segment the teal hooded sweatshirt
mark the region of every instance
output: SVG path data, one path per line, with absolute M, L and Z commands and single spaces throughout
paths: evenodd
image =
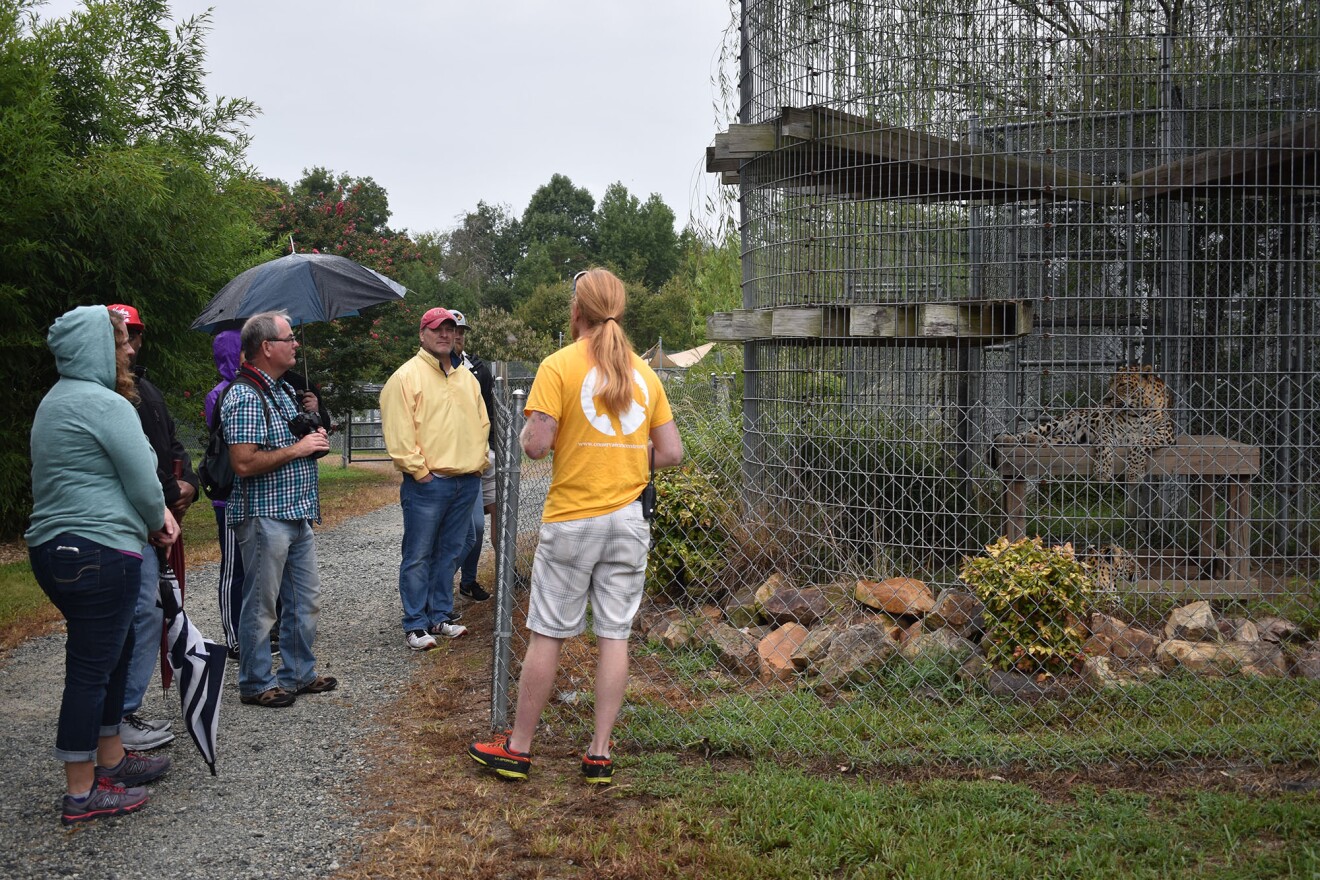
M 36 546 L 68 532 L 117 550 L 141 553 L 150 532 L 164 525 L 164 497 L 156 471 L 156 460 L 133 405 L 115 391 L 116 341 L 106 306 L 85 306 L 72 309 L 54 322 L 46 337 L 61 377 L 39 405 L 31 431 L 33 513 L 25 538 L 29 546 Z

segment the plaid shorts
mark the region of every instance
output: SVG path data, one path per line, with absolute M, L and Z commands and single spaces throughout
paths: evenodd
M 627 639 L 642 598 L 650 539 L 650 524 L 643 518 L 640 503 L 634 502 L 615 512 L 596 517 L 541 525 L 539 543 L 533 560 L 527 627 L 536 633 L 555 638 L 569 638 L 585 631 L 586 603 L 590 599 L 595 635 L 606 638 Z

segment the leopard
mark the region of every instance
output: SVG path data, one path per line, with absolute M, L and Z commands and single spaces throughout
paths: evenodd
M 1167 385 L 1147 365 L 1121 367 L 1116 371 L 1099 406 L 1075 409 L 1057 417 L 1047 416 L 1038 424 L 1021 433 L 999 437 L 999 444 L 1091 445 L 1095 461 L 1093 475 L 1101 481 L 1114 481 L 1119 448 L 1128 448 L 1126 479 L 1137 482 L 1149 476 L 1155 451 L 1173 444 L 1178 434 L 1171 414 L 1173 399 Z
M 1129 586 L 1135 581 L 1137 573 L 1136 556 L 1117 544 L 1108 544 L 1088 549 L 1081 555 L 1081 560 L 1092 582 L 1092 599 L 1097 608 L 1115 605 L 1120 598 L 1120 585 Z

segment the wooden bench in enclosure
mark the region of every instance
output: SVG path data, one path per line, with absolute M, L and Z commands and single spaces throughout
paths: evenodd
M 1228 564 L 1224 578 L 1205 580 L 1203 574 L 1179 576 L 1174 563 L 1138 551 L 1147 578 L 1137 582 L 1138 589 L 1201 595 L 1243 593 L 1255 589 L 1251 576 L 1250 541 L 1251 483 L 1260 470 L 1260 448 L 1213 435 L 1183 435 L 1171 446 L 1154 452 L 1150 476 L 1185 476 L 1193 478 L 1198 508 L 1198 559 L 1204 562 L 1220 558 Z M 1006 533 L 1012 541 L 1025 536 L 1027 488 L 1031 479 L 1088 478 L 1093 467 L 1091 446 L 1001 442 L 998 446 L 999 472 L 1005 483 L 1004 508 Z M 1216 546 L 1216 493 L 1222 488 L 1226 502 L 1225 545 L 1220 552 Z M 1122 483 L 1127 465 L 1121 450 L 1115 479 Z

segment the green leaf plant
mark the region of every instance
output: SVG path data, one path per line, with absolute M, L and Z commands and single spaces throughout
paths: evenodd
M 984 555 L 967 559 L 959 575 L 985 605 L 988 626 L 981 642 L 989 665 L 997 669 L 1050 675 L 1076 668 L 1081 660 L 1085 635 L 1080 622 L 1090 599 L 1091 583 L 1083 565 L 1076 557 L 1071 543 L 1047 548 L 1039 537 L 1025 538 L 1012 542 L 1003 536 L 987 547 Z

